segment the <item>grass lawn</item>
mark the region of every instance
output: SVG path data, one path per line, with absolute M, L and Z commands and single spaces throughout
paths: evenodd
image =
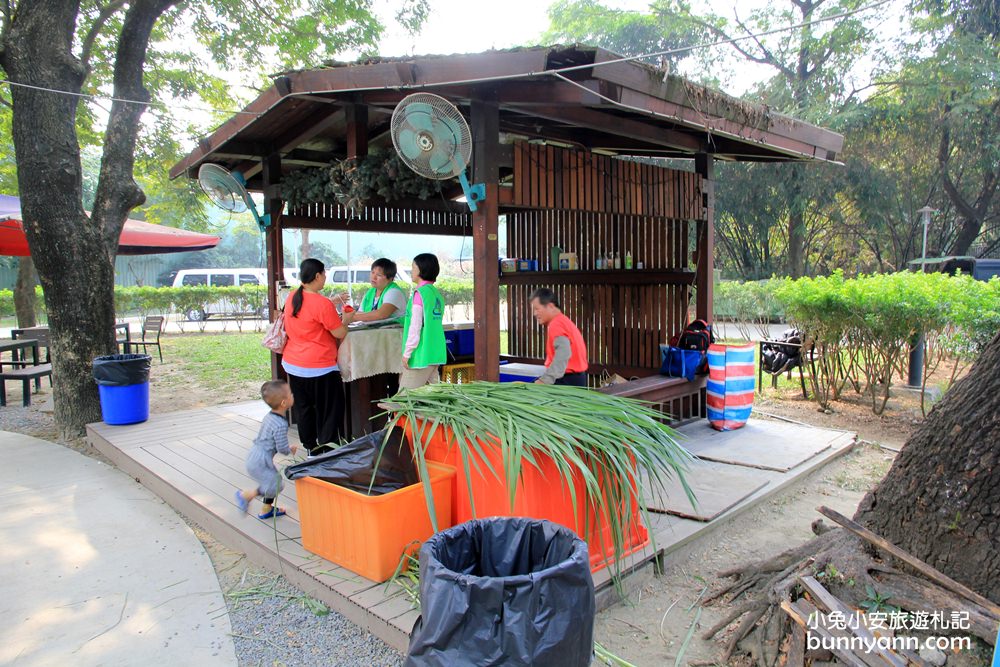
M 165 359 L 183 367 L 183 372 L 201 385 L 222 390 L 230 386 L 251 381 L 262 382 L 270 377 L 270 353 L 261 344 L 262 334 L 258 332 L 238 333 L 229 332 L 174 335 L 161 338 Z

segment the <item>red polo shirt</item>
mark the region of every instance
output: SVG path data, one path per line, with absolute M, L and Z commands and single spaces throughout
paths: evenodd
M 586 346 L 581 333 L 575 324 L 564 313 L 560 313 L 547 324 L 547 331 L 545 367 L 551 366 L 554 356 L 554 342 L 557 337 L 564 336 L 568 338 L 570 342 L 571 353 L 565 374 L 584 372 L 589 369 Z

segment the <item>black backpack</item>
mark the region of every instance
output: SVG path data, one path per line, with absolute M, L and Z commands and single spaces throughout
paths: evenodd
M 693 321 L 687 325 L 681 333 L 675 336 L 671 343 L 672 345 L 681 349 L 707 352 L 709 345 L 715 342 L 714 333 L 711 326 L 703 320 L 699 319 Z

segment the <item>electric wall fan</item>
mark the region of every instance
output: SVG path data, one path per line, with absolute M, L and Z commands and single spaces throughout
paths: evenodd
M 485 184 L 470 185 L 465 174 L 471 156 L 472 144 L 471 132 L 465 119 L 454 105 L 442 97 L 428 93 L 416 93 L 405 97 L 396 107 L 391 118 L 391 135 L 394 146 L 404 163 L 417 174 L 429 179 L 444 180 L 458 176 L 469 207 L 473 211 L 477 211 L 477 203 L 486 199 Z
M 214 204 L 220 208 L 237 214 L 249 210 L 262 231 L 270 224 L 270 214 L 260 215 L 252 198 L 245 185 L 245 180 L 241 173 L 237 171 L 231 172 L 217 164 L 205 163 L 199 168 L 198 179 L 203 190 Z

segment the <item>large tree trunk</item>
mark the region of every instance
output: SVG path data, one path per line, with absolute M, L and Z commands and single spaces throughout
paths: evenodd
M 19 258 L 17 278 L 13 295 L 17 323 L 20 328 L 28 328 L 36 326 L 37 322 L 36 317 L 35 268 L 30 256 Z
M 1000 604 L 1000 337 L 999 333 L 988 346 L 967 375 L 952 387 L 906 444 L 884 480 L 862 500 L 855 518 L 877 533 L 955 579 Z
M 114 333 L 113 264 L 120 232 L 129 210 L 143 201 L 143 195 L 132 179 L 132 165 L 139 118 L 145 105 L 116 102 L 112 106 L 93 217 L 87 218 L 82 206 L 82 171 L 75 125 L 78 97 L 14 86 L 11 91 L 13 106 L 12 129 L 26 234 L 45 294 L 51 328 L 55 417 L 64 437 L 80 436 L 86 423 L 101 419 L 97 391 L 91 376 L 92 358 L 115 350 Z M 73 38 L 79 11 L 79 0 L 22 0 L 15 13 L 0 54 L 0 62 L 11 80 L 53 90 L 79 92 L 86 76 L 85 66 L 73 55 Z M 121 27 L 115 70 L 115 97 L 146 102 L 148 95 L 140 84 L 145 53 L 154 21 L 172 3 L 165 0 L 140 0 L 131 3 Z

